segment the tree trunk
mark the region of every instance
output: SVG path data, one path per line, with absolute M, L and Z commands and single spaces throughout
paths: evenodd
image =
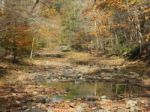
M 32 39 L 32 43 L 30 55 L 30 59 L 34 58 L 33 57 L 34 45 L 35 38 L 33 37 Z
M 13 42 L 12 49 L 13 57 L 12 61 L 13 63 L 17 63 L 17 50 L 15 40 L 15 38 L 13 38 Z
M 99 38 L 97 32 L 97 21 L 95 21 L 95 30 L 96 42 L 96 47 L 98 53 L 100 47 L 99 46 Z

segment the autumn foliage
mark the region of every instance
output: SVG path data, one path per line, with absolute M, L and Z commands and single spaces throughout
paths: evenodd
M 20 56 L 19 54 L 23 54 L 30 55 L 38 48 L 43 47 L 54 48 L 59 46 L 64 45 L 68 46 L 74 50 L 87 51 L 93 52 L 98 54 L 102 54 L 117 55 L 126 56 L 132 52 L 137 48 L 141 50 L 137 53 L 142 54 L 143 46 L 148 44 L 150 40 L 150 36 L 149 23 L 150 25 L 149 17 L 150 13 L 149 6 L 149 0 L 90 0 L 92 1 L 86 0 L 84 2 L 81 0 L 59 0 L 55 1 L 55 0 L 50 1 L 50 0 L 34 3 L 34 1 L 30 0 L 31 1 L 21 2 L 18 1 L 14 2 L 9 2 L 4 6 L 8 8 L 1 8 L 0 14 L 1 22 L 1 36 L 2 38 L 1 43 L 1 47 L 12 52 L 10 53 Z M 17 5 L 14 7 L 14 3 Z M 21 4 L 25 4 L 22 7 Z

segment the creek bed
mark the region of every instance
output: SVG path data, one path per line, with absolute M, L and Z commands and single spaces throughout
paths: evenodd
M 66 94 L 64 95 L 59 95 L 53 96 L 56 98 L 71 99 L 83 98 L 94 97 L 100 98 L 105 96 L 106 97 L 111 99 L 122 98 L 131 98 L 138 97 L 143 95 L 146 88 L 141 87 L 137 85 L 127 84 L 116 83 L 108 82 L 50 82 L 52 83 L 47 83 L 43 85 L 51 87 L 58 89 L 62 89 L 66 90 Z

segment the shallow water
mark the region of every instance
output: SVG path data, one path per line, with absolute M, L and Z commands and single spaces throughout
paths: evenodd
M 84 98 L 94 96 L 98 97 L 105 96 L 109 98 L 117 98 L 132 97 L 136 97 L 142 94 L 143 92 L 143 88 L 135 85 L 129 84 L 119 84 L 104 82 L 91 82 L 93 83 L 81 82 L 53 82 L 45 85 L 59 89 L 63 89 L 66 90 L 67 94 L 61 96 L 61 95 L 58 97 L 62 97 L 68 99 L 80 98 Z

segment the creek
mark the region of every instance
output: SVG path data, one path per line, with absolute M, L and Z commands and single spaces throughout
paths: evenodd
M 129 97 L 131 98 L 139 96 L 143 94 L 144 88 L 141 87 L 137 85 L 127 84 L 116 83 L 108 82 L 76 82 L 50 82 L 52 83 L 47 83 L 44 85 L 58 89 L 62 89 L 66 90 L 66 94 L 64 95 L 58 95 L 53 97 L 57 98 L 55 97 L 59 98 L 72 99 L 80 98 L 95 97 L 102 98 L 100 97 L 113 98 L 122 98 Z

